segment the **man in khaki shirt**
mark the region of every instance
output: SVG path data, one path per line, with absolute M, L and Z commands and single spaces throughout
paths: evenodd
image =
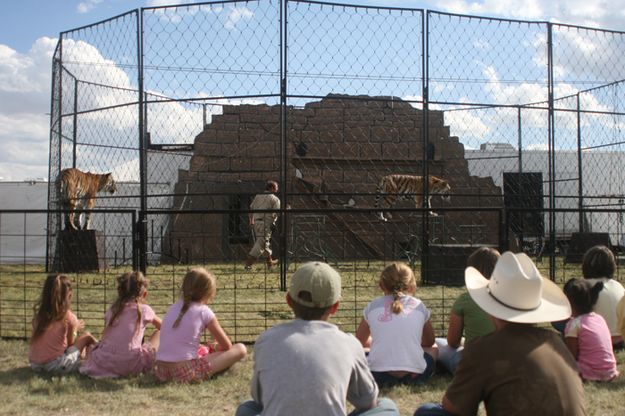
M 267 256 L 266 264 L 270 268 L 275 265 L 279 261 L 272 258 L 271 241 L 272 232 L 278 217 L 278 212 L 254 212 L 254 210 L 276 210 L 280 209 L 280 199 L 275 195 L 278 191 L 278 184 L 274 181 L 267 181 L 264 193 L 255 196 L 250 205 L 249 223 L 254 232 L 255 243 L 249 253 L 246 261 L 245 268 L 249 270 L 262 254 Z

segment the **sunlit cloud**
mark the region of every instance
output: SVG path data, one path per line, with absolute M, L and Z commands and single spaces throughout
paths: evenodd
M 88 13 L 104 0 L 88 0 L 86 1 L 80 2 L 77 6 L 77 12 L 83 14 Z

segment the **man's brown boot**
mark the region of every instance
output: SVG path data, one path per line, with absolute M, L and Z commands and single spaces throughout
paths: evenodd
M 278 260 L 276 259 L 272 259 L 271 255 L 268 255 L 266 263 L 267 263 L 267 267 L 270 269 L 274 266 L 278 264 Z
M 246 270 L 250 270 L 252 269 L 252 265 L 255 263 L 256 259 L 256 258 L 253 257 L 248 255 L 247 260 L 246 258 L 245 268 Z

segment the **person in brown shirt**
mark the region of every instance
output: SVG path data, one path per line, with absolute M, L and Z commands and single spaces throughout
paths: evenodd
M 440 404 L 425 404 L 417 409 L 414 416 L 433 415 L 476 415 L 480 403 L 484 402 L 486 413 L 490 416 L 506 415 L 577 416 L 586 415 L 582 382 L 574 359 L 556 332 L 535 327 L 534 323 L 565 319 L 571 315 L 569 302 L 561 290 L 551 281 L 542 277 L 529 257 L 522 253 L 516 254 L 505 252 L 497 262 L 490 281 L 482 276 L 476 269 L 470 267 L 465 270 L 465 283 L 472 298 L 492 319 L 496 329 L 493 333 L 476 339 L 465 349 L 457 371 Z

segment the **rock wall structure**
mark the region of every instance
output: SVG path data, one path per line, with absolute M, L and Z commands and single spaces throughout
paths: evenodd
M 422 230 L 420 213 L 396 213 L 390 222 L 381 222 L 373 212 L 350 211 L 349 208 L 374 208 L 376 185 L 382 176 L 392 173 L 420 174 L 427 161 L 430 174 L 449 180 L 452 188 L 452 198 L 448 204 L 435 195 L 431 204 L 435 207 L 502 207 L 502 192 L 490 178 L 470 177 L 463 146 L 457 137 L 451 137 L 442 111 L 429 111 L 429 146 L 422 144 L 423 112 L 398 98 L 331 95 L 319 101 L 306 104 L 304 108 L 287 108 L 286 192 L 291 209 L 319 210 L 318 212 L 294 213 L 288 216 L 285 229 L 290 252 L 297 260 L 318 257 L 341 259 L 392 259 L 409 257 L 419 251 Z M 281 162 L 280 127 L 280 107 L 264 105 L 227 105 L 196 138 L 189 170 L 180 170 L 175 190 L 174 209 L 247 209 L 251 196 L 263 190 L 266 179 L 279 180 Z M 228 212 L 209 214 L 172 215 L 163 245 L 166 256 L 173 261 L 190 261 L 243 259 L 251 241 L 244 214 L 238 217 Z M 498 244 L 498 213 L 447 211 L 436 217 L 430 217 L 430 240 L 431 244 L 462 245 Z M 396 207 L 414 207 L 414 201 L 397 202 Z M 348 211 L 337 212 L 338 207 Z

